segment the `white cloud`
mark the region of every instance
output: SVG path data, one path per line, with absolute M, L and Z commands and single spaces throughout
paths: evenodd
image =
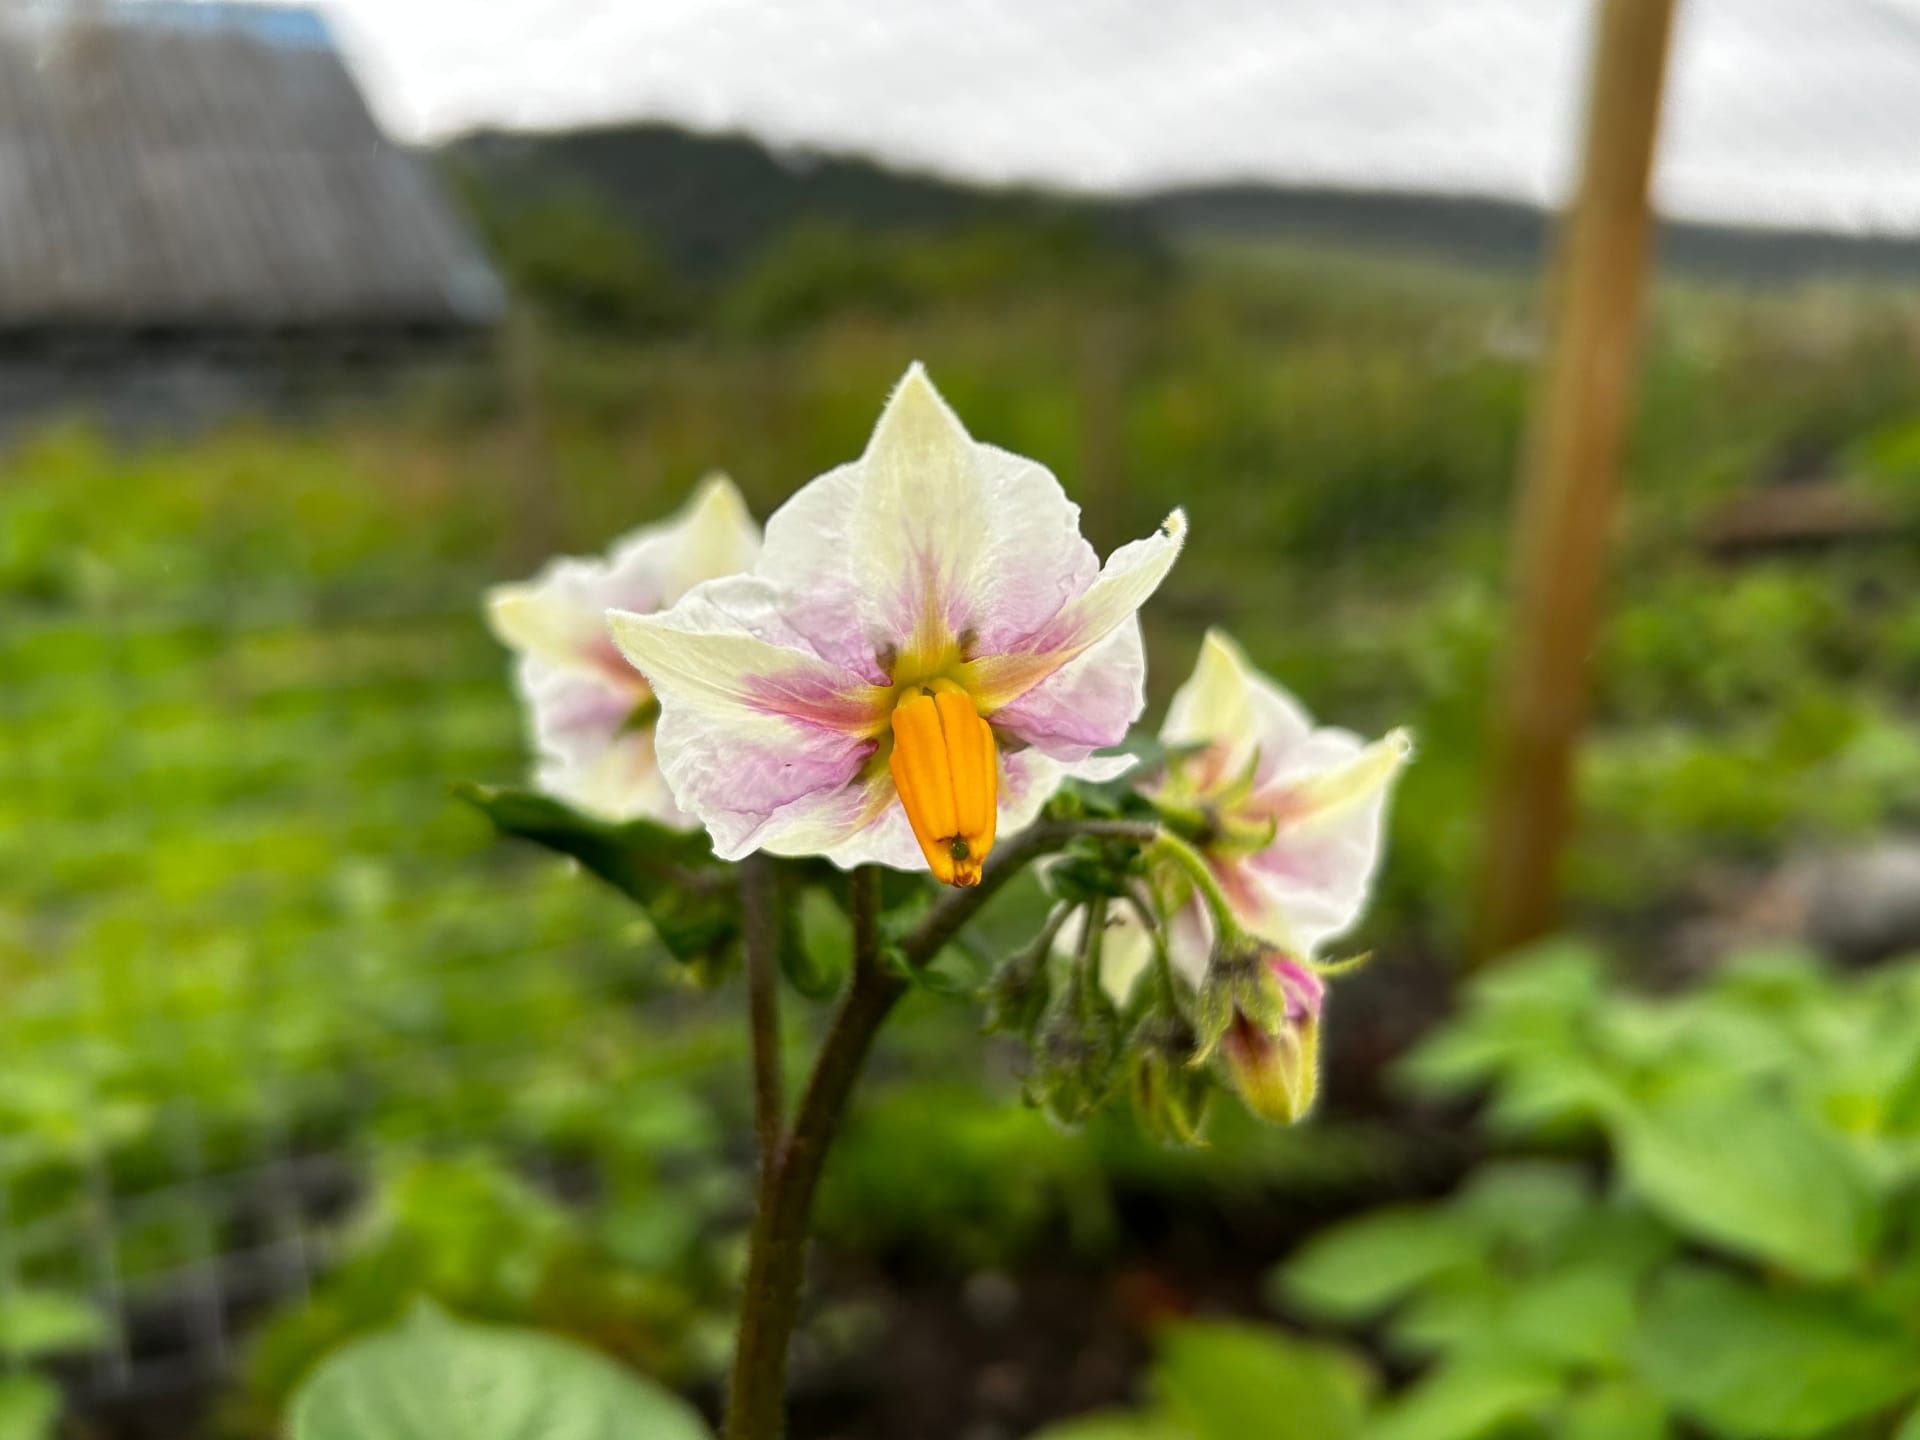
M 1453 190 L 1542 200 L 1562 188 L 1583 72 L 1588 0 L 886 0 L 332 0 L 332 18 L 387 124 L 408 137 L 434 137 L 483 124 L 544 128 L 640 117 L 753 132 L 781 143 L 876 153 L 902 164 L 979 177 L 1111 190 L 1232 178 Z M 1695 217 L 1920 230 L 1920 0 L 1685 0 L 1660 185 L 1667 209 Z

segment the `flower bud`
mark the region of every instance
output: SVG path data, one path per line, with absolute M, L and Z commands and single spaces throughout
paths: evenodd
M 1291 961 L 1273 946 L 1244 935 L 1231 935 L 1216 944 L 1200 989 L 1195 1013 L 1200 1060 L 1208 1058 L 1226 1037 L 1237 1016 L 1268 1032 L 1283 1023 L 1291 1004 L 1276 965 L 1283 963 L 1299 971 L 1316 990 L 1321 985 L 1316 975 Z
M 1082 972 L 1076 970 L 1071 984 L 1057 996 L 1033 1041 L 1032 1064 L 1026 1087 L 1029 1100 L 1041 1106 L 1057 1123 L 1079 1125 L 1107 1099 L 1113 1087 L 1119 1050 L 1119 1024 L 1117 1014 L 1101 987 L 1087 982 Z
M 1270 1035 L 1239 1017 L 1221 1045 L 1229 1073 L 1244 1102 L 1258 1117 L 1286 1125 L 1301 1119 L 1312 1106 L 1317 1090 L 1317 1017 L 1308 1016 L 1296 1022 L 1288 1022 Z
M 1000 964 L 988 980 L 981 994 L 987 1007 L 983 1033 L 990 1034 L 1005 1031 L 1029 1036 L 1046 1011 L 1051 987 L 1047 968 L 1052 934 L 1050 930 L 1034 944 L 1010 956 Z
M 1157 1009 L 1149 1013 L 1132 1032 L 1127 1058 L 1132 1099 L 1137 1120 L 1144 1131 L 1169 1144 L 1190 1145 L 1199 1143 L 1199 1129 L 1212 1088 L 1204 1069 L 1194 1064 L 1198 1041 L 1191 1025 L 1175 1011 Z
M 1274 948 L 1242 942 L 1219 947 L 1202 989 L 1200 1033 L 1206 1055 L 1219 1048 L 1236 1089 L 1256 1116 L 1282 1123 L 1294 1123 L 1310 1109 L 1316 1094 L 1318 1024 L 1325 993 L 1324 981 L 1312 968 Z

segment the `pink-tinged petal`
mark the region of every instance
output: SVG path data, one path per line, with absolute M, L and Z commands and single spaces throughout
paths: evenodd
M 537 757 L 534 778 L 537 788 L 591 814 L 618 821 L 646 818 L 677 829 L 695 828 L 695 823 L 675 805 L 656 761 L 652 726 L 630 726 L 635 703 L 631 687 L 611 687 L 595 677 L 578 675 L 527 657 L 518 668 L 519 687 L 526 702 Z
M 1095 582 L 1098 560 L 1079 532 L 1078 512 L 1052 475 L 1038 463 L 974 441 L 916 364 L 891 397 L 863 458 L 811 481 L 771 518 L 760 574 L 790 593 L 797 602 L 793 620 L 819 654 L 878 683 L 884 676 L 875 657 L 936 652 L 967 638 L 971 654 L 991 653 L 1016 645 L 1045 626 L 1068 602 Z
M 521 655 L 538 660 L 558 670 L 616 685 L 629 682 L 630 672 L 605 632 L 604 605 L 592 598 L 601 590 L 605 571 L 601 562 L 563 559 L 551 563 L 536 582 L 498 586 L 488 592 L 486 612 L 496 638 Z
M 671 610 L 650 617 L 615 611 L 608 618 L 620 650 L 649 681 L 663 705 L 655 743 L 662 770 L 678 804 L 707 827 L 722 858 L 734 859 L 759 847 L 819 809 L 852 803 L 836 794 L 852 785 L 875 752 L 891 696 L 805 649 L 764 637 L 785 635 L 776 595 L 762 582 L 743 576 L 699 586 Z
M 1052 673 L 1021 696 L 992 713 L 993 725 L 1062 762 L 1072 763 L 1085 759 L 1092 751 L 1120 744 L 1144 706 L 1145 659 L 1137 617 L 1131 617 L 1097 646 Z
M 1292 751 L 1312 733 L 1312 721 L 1296 700 L 1253 668 L 1234 641 L 1220 630 L 1208 630 L 1192 675 L 1175 693 L 1159 735 L 1171 747 L 1204 746 L 1187 764 L 1187 782 L 1201 793 L 1240 779 L 1259 755 L 1263 770 L 1271 756 Z
M 513 650 L 583 676 L 603 675 L 618 683 L 633 683 L 630 671 L 609 638 L 603 615 L 613 608 L 645 613 L 670 605 L 698 583 L 749 569 L 759 555 L 759 533 L 736 488 L 725 476 L 708 476 L 681 510 L 668 520 L 636 529 L 616 544 L 609 558 L 563 558 L 553 561 L 532 582 L 497 587 L 489 593 L 487 612 L 496 635 Z
M 1008 651 L 984 654 L 964 667 L 968 682 L 986 714 L 996 716 L 1057 672 L 1098 647 L 1135 618 L 1136 611 L 1155 590 L 1176 559 L 1184 539 L 1186 524 L 1183 512 L 1175 510 L 1151 537 L 1130 543 L 1115 551 L 1094 583 L 1060 609 L 1044 626 Z
M 1274 841 L 1233 868 L 1248 903 L 1247 924 L 1263 937 L 1307 955 L 1354 925 L 1365 905 L 1379 860 L 1387 804 L 1392 783 L 1412 751 L 1405 733 L 1397 731 L 1368 747 L 1338 732 L 1321 731 L 1304 751 L 1344 751 L 1344 758 L 1303 773 L 1283 774 L 1254 798 L 1254 809 L 1275 821 Z

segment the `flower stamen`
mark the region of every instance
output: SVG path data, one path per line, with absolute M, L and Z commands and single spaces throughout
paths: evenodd
M 992 732 L 965 688 L 942 678 L 913 688 L 892 712 L 891 727 L 894 740 L 889 766 L 911 827 L 931 871 L 945 883 L 958 887 L 979 884 L 981 866 L 993 846 L 997 816 L 997 752 Z

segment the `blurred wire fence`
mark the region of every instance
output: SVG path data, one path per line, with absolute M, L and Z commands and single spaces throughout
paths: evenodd
M 191 613 L 64 614 L 9 604 L 0 616 L 0 946 L 10 974 L 0 1025 L 0 1350 L 34 1353 L 66 1294 L 90 1296 L 110 1322 L 84 1372 L 84 1389 L 137 1392 L 221 1369 L 237 1327 L 269 1305 L 302 1295 L 383 1145 L 484 1133 L 549 1161 L 568 1108 L 590 1103 L 610 1026 L 641 987 L 647 943 L 620 909 L 568 878 L 497 851 L 448 794 L 452 777 L 518 775 L 523 741 L 502 658 L 471 608 L 422 612 L 355 605 L 325 615 L 258 613 L 241 600 Z

